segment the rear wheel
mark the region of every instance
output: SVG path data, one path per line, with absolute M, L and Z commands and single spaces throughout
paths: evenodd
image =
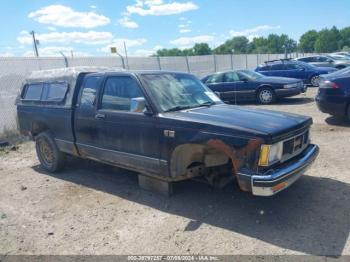
M 36 147 L 36 149 L 37 155 L 42 167 L 47 171 L 50 172 L 56 172 L 60 170 L 64 167 L 65 155 L 63 152 L 59 151 L 59 150 L 52 136 L 49 132 L 44 132 L 35 137 Z
M 311 85 L 315 87 L 318 87 L 319 86 L 320 78 L 318 75 L 314 75 L 316 76 L 313 76 L 310 80 Z
M 347 109 L 346 116 L 348 121 L 350 121 L 350 103 L 347 107 Z
M 271 89 L 267 87 L 260 88 L 257 94 L 257 99 L 259 103 L 264 104 L 269 104 L 275 101 L 275 94 L 272 89 Z

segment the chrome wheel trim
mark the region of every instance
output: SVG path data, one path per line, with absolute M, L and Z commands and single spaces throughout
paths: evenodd
M 319 76 L 315 76 L 311 78 L 311 84 L 314 86 L 319 86 L 320 78 Z
M 261 91 L 260 90 L 259 97 L 260 101 L 265 104 L 266 103 L 270 103 L 272 100 L 273 96 L 271 91 L 269 90 L 265 89 Z

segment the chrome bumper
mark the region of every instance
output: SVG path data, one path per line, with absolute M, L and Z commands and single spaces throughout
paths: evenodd
M 319 147 L 316 145 L 309 145 L 301 155 L 299 156 L 300 158 L 289 163 L 285 166 L 279 169 L 272 170 L 269 175 L 252 175 L 251 180 L 252 194 L 258 196 L 271 196 L 285 189 L 295 182 L 306 170 L 313 162 L 316 158 L 319 152 Z

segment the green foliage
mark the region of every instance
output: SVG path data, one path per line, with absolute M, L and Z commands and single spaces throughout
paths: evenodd
M 314 49 L 315 43 L 318 37 L 318 32 L 315 30 L 309 30 L 300 37 L 299 44 L 299 50 L 303 52 L 310 53 L 314 52 Z
M 317 40 L 316 40 L 314 48 L 316 52 L 320 53 L 333 52 L 338 50 L 339 48 L 338 43 L 341 39 L 339 30 L 335 27 L 331 28 L 333 29 L 324 29 L 319 32 Z
M 156 55 L 159 56 L 185 56 L 204 55 L 208 55 L 212 53 L 212 51 L 208 44 L 206 43 L 196 43 L 193 48 L 185 49 L 171 48 L 173 49 L 163 49 L 157 50 Z
M 344 46 L 341 51 L 346 52 L 350 52 L 350 47 L 348 46 Z
M 257 37 L 250 41 L 244 36 L 239 36 L 231 38 L 213 50 L 209 46 L 207 43 L 197 43 L 191 48 L 182 50 L 177 48 L 157 50 L 156 55 L 159 56 L 184 56 L 216 54 L 268 53 L 275 53 L 294 52 L 297 50 L 308 53 L 316 52 L 319 53 L 328 53 L 340 50 L 349 50 L 350 44 L 350 27 L 346 27 L 340 30 L 338 30 L 335 26 L 330 29 L 326 28 L 320 31 L 312 30 L 307 31 L 301 36 L 298 44 L 286 34 L 279 35 L 275 34 L 271 34 L 266 37 Z
M 244 36 L 237 36 L 239 37 L 234 37 L 231 39 L 226 41 L 226 42 L 215 49 L 215 53 L 218 54 L 231 54 L 235 53 L 236 54 L 247 53 L 249 45 L 249 40 Z
M 193 55 L 208 55 L 212 53 L 212 51 L 208 44 L 206 43 L 198 43 L 194 45 L 193 50 Z

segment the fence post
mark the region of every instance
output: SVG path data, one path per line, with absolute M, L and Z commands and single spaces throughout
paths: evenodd
M 213 58 L 214 68 L 214 72 L 217 72 L 217 65 L 216 56 L 217 55 L 213 54 Z
M 190 73 L 190 66 L 189 65 L 188 56 L 185 56 L 185 60 L 187 68 L 187 72 Z
M 245 68 L 248 69 L 248 56 L 249 55 L 245 54 Z
M 230 54 L 230 60 L 231 66 L 231 70 L 233 70 L 233 54 Z
M 159 70 L 162 70 L 161 65 L 160 57 L 158 55 L 157 58 Z
M 259 64 L 259 54 L 256 54 L 256 66 L 260 65 Z

